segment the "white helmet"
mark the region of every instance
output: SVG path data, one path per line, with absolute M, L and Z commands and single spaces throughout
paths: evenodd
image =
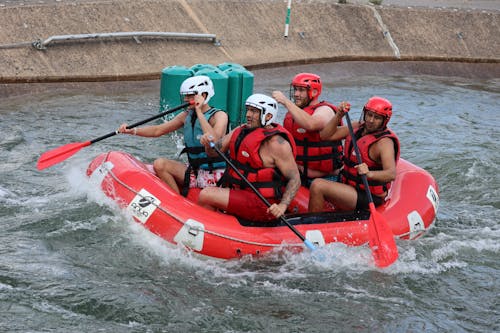
M 278 109 L 278 104 L 275 99 L 266 95 L 262 94 L 253 94 L 246 99 L 245 105 L 254 107 L 261 110 L 261 125 L 266 126 L 272 123 L 275 118 L 276 118 Z M 272 115 L 272 117 L 266 120 L 268 114 Z
M 207 96 L 203 104 L 208 104 L 211 97 L 215 95 L 213 84 L 211 80 L 208 76 L 200 75 L 198 76 L 194 76 L 186 79 L 181 85 L 180 90 L 180 94 L 183 95 L 194 94 L 198 94 L 207 93 Z

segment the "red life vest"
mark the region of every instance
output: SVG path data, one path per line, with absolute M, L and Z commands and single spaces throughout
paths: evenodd
M 296 160 L 298 165 L 303 165 L 304 169 L 304 175 L 307 175 L 307 169 L 312 169 L 321 171 L 331 175 L 334 171 L 342 167 L 342 144 L 341 140 L 335 141 L 330 141 L 322 140 L 318 131 L 307 131 L 299 126 L 294 120 L 290 112 L 285 115 L 283 125 L 291 133 L 295 140 L 297 147 L 297 155 Z M 321 106 L 328 106 L 333 109 L 336 114 L 337 110 L 336 106 L 323 101 L 315 105 L 308 106 L 303 109 L 306 113 L 312 115 L 317 108 Z M 341 121 L 338 125 L 342 125 Z
M 388 128 L 383 129 L 377 132 L 368 134 L 361 136 L 363 125 L 355 131 L 355 134 L 362 161 L 367 164 L 368 168 L 373 171 L 378 170 L 382 170 L 382 165 L 372 160 L 369 155 L 369 150 L 372 144 L 385 137 L 391 138 L 394 142 L 395 156 L 396 164 L 399 159 L 400 153 L 400 145 L 399 140 L 395 133 Z M 345 140 L 345 145 L 344 168 L 342 172 L 342 182 L 350 185 L 362 190 L 365 188 L 363 184 L 362 177 L 358 175 L 357 169 L 354 167 L 359 164 L 356 157 L 351 137 L 347 136 Z M 388 191 L 391 185 L 391 181 L 386 183 L 367 179 L 369 184 L 370 192 L 374 195 L 381 196 Z
M 296 149 L 292 135 L 279 124 L 273 124 L 273 129 L 259 128 L 251 129 L 243 125 L 236 129 L 232 135 L 229 145 L 229 151 L 230 157 L 233 163 L 238 169 L 266 199 L 277 200 L 281 199 L 287 180 L 277 168 L 267 168 L 263 166 L 263 162 L 259 154 L 259 149 L 263 141 L 275 135 L 282 135 L 290 144 L 295 157 Z M 224 181 L 227 187 L 251 190 L 232 168 L 228 167 L 224 176 Z

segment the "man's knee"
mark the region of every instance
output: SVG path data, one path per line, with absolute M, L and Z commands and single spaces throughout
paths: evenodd
M 155 161 L 154 159 L 153 166 L 154 170 L 157 171 L 161 168 L 161 159 L 156 159 Z
M 153 163 L 153 167 L 156 173 L 158 173 L 164 171 L 165 171 L 167 162 L 166 162 L 167 160 L 163 158 L 157 158 Z
M 198 197 L 198 203 L 201 204 L 207 204 L 207 199 L 209 199 L 209 196 L 207 192 L 208 188 L 205 188 L 201 190 Z
M 312 182 L 310 187 L 309 188 L 311 194 L 318 194 L 322 193 L 324 186 L 325 180 L 320 178 L 317 178 Z
M 216 208 L 217 204 L 216 205 L 217 201 L 215 199 L 215 195 L 213 192 L 213 188 L 209 187 L 208 187 L 201 190 L 198 197 L 198 204 L 207 208 Z

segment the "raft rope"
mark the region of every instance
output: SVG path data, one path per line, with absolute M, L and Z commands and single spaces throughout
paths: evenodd
M 277 244 L 263 243 L 244 240 L 233 237 L 212 231 L 205 229 L 201 229 L 197 227 L 189 226 L 190 229 L 199 232 L 203 232 L 222 238 L 246 244 L 261 246 L 278 248 L 282 246 L 282 244 Z M 125 183 L 120 180 L 111 170 L 108 170 L 108 174 L 118 183 L 125 188 L 146 200 L 149 200 L 134 189 Z M 149 202 L 161 211 L 168 215 L 178 222 L 184 226 L 186 223 L 184 220 L 163 208 L 155 203 L 150 201 Z M 296 244 L 287 244 L 287 246 L 302 246 L 302 244 L 294 243 Z

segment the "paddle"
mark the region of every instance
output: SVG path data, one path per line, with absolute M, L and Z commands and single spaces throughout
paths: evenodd
M 120 133 L 117 131 L 112 132 L 92 140 L 84 142 L 71 143 L 54 149 L 46 152 L 41 155 L 37 163 L 37 169 L 40 170 L 50 167 L 67 159 L 76 153 L 83 148 L 97 142 L 108 138 Z M 183 108 L 191 104 L 187 102 L 173 108 L 157 114 L 144 120 L 137 122 L 131 125 L 127 126 L 127 129 L 131 129 L 153 120 L 174 112 Z
M 253 186 L 250 182 L 236 167 L 228 158 L 228 157 L 217 148 L 213 142 L 211 142 L 210 145 L 225 161 L 238 175 L 251 189 L 265 204 L 268 207 L 272 206 L 267 199 Z M 304 243 L 312 251 L 316 250 L 316 247 L 299 232 L 294 226 L 289 223 L 282 214 L 279 219 L 288 226 Z
M 370 213 L 371 213 L 368 232 L 369 234 L 369 243 L 375 262 L 378 267 L 386 267 L 393 263 L 398 257 L 398 250 L 394 239 L 393 234 L 384 217 L 376 210 L 371 193 L 369 189 L 368 181 L 366 175 L 361 175 L 367 196 L 368 196 Z M 352 126 L 349 114 L 346 112 L 345 114 L 349 131 L 355 151 L 358 164 L 362 164 L 362 160 Z

